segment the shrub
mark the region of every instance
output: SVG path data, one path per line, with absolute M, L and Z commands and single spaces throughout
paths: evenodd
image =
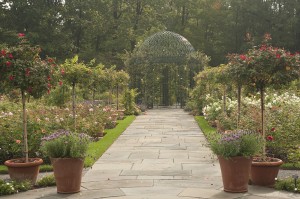
M 56 184 L 55 178 L 53 174 L 49 175 L 47 175 L 42 178 L 41 179 L 37 181 L 36 186 L 39 187 L 44 187 L 55 186 Z
M 20 192 L 26 191 L 30 189 L 31 189 L 31 182 L 27 181 L 20 182 L 12 181 L 5 181 L 0 179 L 0 196 L 3 195 L 7 195 L 14 194 Z
M 275 184 L 275 189 L 279 190 L 283 190 L 297 193 L 300 193 L 300 184 L 299 179 L 297 179 L 297 183 L 295 185 L 295 179 L 293 178 L 286 178 L 288 179 L 279 180 L 278 179 L 276 183 Z

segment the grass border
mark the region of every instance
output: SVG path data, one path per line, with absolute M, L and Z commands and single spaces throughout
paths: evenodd
M 211 127 L 207 121 L 204 116 L 196 116 L 194 117 L 199 126 L 206 138 L 210 137 L 209 136 L 217 131 L 216 128 Z
M 91 143 L 88 148 L 87 155 L 85 159 L 84 166 L 87 167 L 91 167 L 102 155 L 113 143 L 126 129 L 131 123 L 135 120 L 136 116 L 132 115 L 128 116 L 126 116 L 123 120 L 119 120 L 116 122 L 118 122 L 117 126 L 113 129 L 109 129 L 105 130 L 106 134 L 103 138 L 96 142 Z M 53 169 L 51 165 L 41 165 L 40 168 L 40 172 L 52 171 Z M 7 174 L 8 172 L 7 167 L 4 165 L 0 165 L 0 174 Z
M 85 158 L 85 162 L 84 163 L 85 167 L 91 167 L 102 155 L 113 143 L 126 129 L 135 119 L 137 117 L 133 115 L 130 116 L 128 116 L 123 120 L 118 121 L 118 125 L 113 129 L 109 129 L 105 130 L 106 134 L 102 139 L 96 142 L 94 142 L 90 144 L 87 152 L 88 156 Z

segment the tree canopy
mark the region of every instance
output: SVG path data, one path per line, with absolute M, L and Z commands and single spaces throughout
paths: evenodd
M 84 62 L 95 58 L 97 63 L 102 63 L 106 65 L 116 65 L 118 69 L 124 68 L 124 60 L 128 54 L 132 53 L 136 46 L 154 33 L 165 30 L 175 32 L 183 36 L 192 44 L 196 51 L 201 51 L 211 57 L 210 65 L 215 66 L 225 62 L 227 53 L 240 53 L 260 42 L 263 35 L 267 32 L 273 36 L 272 45 L 283 47 L 293 52 L 300 51 L 300 0 L 251 0 L 251 4 L 245 0 L 154 0 L 150 1 L 142 0 L 100 0 L 96 1 L 90 0 L 0 0 L 0 38 L 3 43 L 11 44 L 16 33 L 25 33 L 32 42 L 41 46 L 44 54 L 57 58 L 59 63 L 77 54 Z

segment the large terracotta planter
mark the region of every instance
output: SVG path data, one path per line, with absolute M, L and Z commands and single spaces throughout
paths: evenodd
M 82 174 L 84 164 L 84 160 L 79 158 L 51 158 L 51 162 L 53 166 L 54 174 L 56 182 L 57 190 L 58 193 L 76 193 L 80 191 Z
M 254 185 L 257 185 L 269 187 L 274 187 L 276 179 L 275 181 L 276 176 L 277 177 L 279 170 L 280 165 L 284 164 L 283 163 L 283 161 L 279 159 L 275 158 L 271 158 L 270 161 L 266 162 L 256 161 L 256 159 L 254 157 L 251 168 L 250 183 Z
M 39 167 L 43 162 L 44 161 L 40 158 L 29 158 L 29 161 L 26 163 L 24 158 L 20 158 L 18 159 L 13 159 L 5 161 L 4 164 L 8 167 L 8 171 L 11 179 L 17 181 L 21 181 L 28 180 L 33 184 L 35 184 L 39 173 Z
M 231 157 L 230 159 L 226 159 L 220 156 L 218 156 L 219 161 L 221 170 L 224 189 L 224 191 L 228 192 L 237 193 L 247 192 L 248 190 L 249 173 L 250 173 L 252 158 L 248 158 L 240 156 L 238 157 Z

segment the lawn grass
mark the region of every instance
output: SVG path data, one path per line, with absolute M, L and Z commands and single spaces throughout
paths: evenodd
M 8 173 L 7 168 L 5 165 L 0 165 L 0 174 L 7 174 Z
M 286 170 L 300 170 L 300 162 L 296 162 L 298 163 L 284 163 L 283 166 L 282 164 L 280 168 Z
M 198 124 L 206 138 L 209 138 L 212 134 L 216 132 L 216 128 L 211 127 L 207 121 L 205 120 L 204 116 L 195 116 L 195 120 L 196 120 Z
M 126 129 L 134 120 L 136 116 L 127 116 L 124 120 L 120 120 L 118 121 L 118 125 L 113 129 L 109 129 L 105 130 L 106 134 L 103 138 L 96 142 L 94 142 L 90 144 L 87 152 L 87 156 L 85 159 L 84 166 L 87 167 L 91 167 L 102 155 L 113 143 Z M 41 165 L 40 170 L 40 172 L 52 171 L 53 170 L 51 165 Z M 6 174 L 8 173 L 7 168 L 5 165 L 0 165 L 0 174 Z

